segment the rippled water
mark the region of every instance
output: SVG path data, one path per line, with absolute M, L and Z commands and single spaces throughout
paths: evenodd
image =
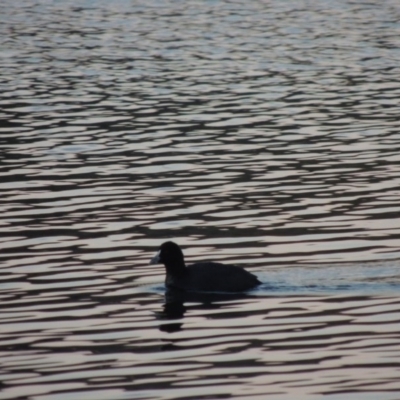
M 0 399 L 60 400 L 65 399 L 213 399 L 217 398 L 270 399 L 393 400 L 400 398 L 400 101 L 400 4 L 396 1 L 177 1 L 2 1 L 0 5 L 0 231 L 0 381 Z M 166 238 L 179 242 L 189 260 L 210 259 L 235 263 L 257 274 L 264 285 L 244 295 L 190 294 L 179 296 L 165 292 L 163 266 L 148 266 L 151 256 Z

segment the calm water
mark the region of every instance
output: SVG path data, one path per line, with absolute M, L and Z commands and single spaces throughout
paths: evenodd
M 397 0 L 369 1 L 177 1 L 2 1 L 0 5 L 0 264 L 0 399 L 25 400 L 214 399 L 218 398 L 259 399 L 399 400 L 400 394 L 400 5 Z M 189 261 L 208 259 L 237 263 L 258 275 L 264 285 L 244 295 L 190 294 L 178 296 L 165 292 L 163 267 L 147 265 L 160 243 L 172 238 L 182 246 Z

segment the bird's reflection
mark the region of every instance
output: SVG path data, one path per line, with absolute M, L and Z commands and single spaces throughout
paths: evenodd
M 160 330 L 167 332 L 175 332 L 181 330 L 183 325 L 183 321 L 176 321 L 177 320 L 182 320 L 187 312 L 187 307 L 185 307 L 185 303 L 195 303 L 195 305 L 190 307 L 190 309 L 213 309 L 222 307 L 231 300 L 241 299 L 249 296 L 244 293 L 214 293 L 192 292 L 188 292 L 177 289 L 168 288 L 165 293 L 165 302 L 162 310 L 155 315 L 160 320 L 175 320 L 174 322 L 160 324 Z

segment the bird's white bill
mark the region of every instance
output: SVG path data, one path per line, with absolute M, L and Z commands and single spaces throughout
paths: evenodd
M 156 255 L 151 259 L 150 264 L 156 264 L 160 263 L 160 251 L 158 251 Z

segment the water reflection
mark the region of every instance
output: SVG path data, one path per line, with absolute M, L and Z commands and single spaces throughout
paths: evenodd
M 235 300 L 249 298 L 249 294 L 231 293 L 213 293 L 187 292 L 176 289 L 167 289 L 165 293 L 165 300 L 162 312 L 156 314 L 160 320 L 181 320 L 184 318 L 186 311 L 201 310 L 217 310 L 225 307 L 223 306 L 231 307 L 234 303 Z M 182 327 L 183 323 L 170 323 L 160 325 L 160 330 L 166 332 L 175 332 L 183 328 Z M 225 318 L 231 318 L 235 317 L 232 313 L 228 311 Z M 189 307 L 184 305 L 188 303 L 192 303 Z
M 191 399 L 227 397 L 290 399 L 307 398 L 392 400 L 399 397 L 399 256 L 400 136 L 398 132 L 399 64 L 398 2 L 300 2 L 186 1 L 182 3 L 153 1 L 73 2 L 15 2 L 2 0 L 0 16 L 0 108 L 0 263 L 0 359 L 1 399 L 45 400 L 102 398 Z M 210 259 L 244 266 L 263 280 L 262 288 L 237 298 L 198 298 L 185 294 L 164 297 L 163 267 L 148 267 L 148 258 L 165 239 L 174 239 L 184 248 L 188 261 Z

